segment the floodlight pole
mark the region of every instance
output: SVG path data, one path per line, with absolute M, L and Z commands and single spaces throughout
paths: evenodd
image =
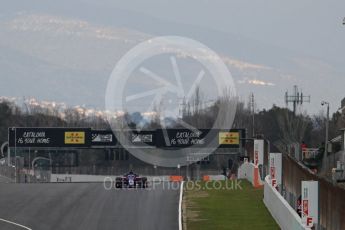
M 15 183 L 17 183 L 17 136 L 16 129 L 18 128 L 15 128 L 14 132 L 15 130 L 15 158 L 14 156 L 15 164 Z
M 325 142 L 325 147 L 323 159 L 323 167 L 325 171 L 326 169 L 326 164 L 328 149 L 329 130 L 329 113 L 330 107 L 329 109 L 330 105 L 329 102 L 323 101 L 321 104 L 322 106 L 327 105 L 327 113 L 326 122 L 325 127 L 326 125 Z
M 251 98 L 251 104 L 250 102 L 252 109 L 252 137 L 256 136 L 255 135 L 255 104 L 254 97 L 254 93 L 252 93 Z

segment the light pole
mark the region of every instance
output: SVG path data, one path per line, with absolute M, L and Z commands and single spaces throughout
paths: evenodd
M 252 112 L 251 110 L 252 114 L 252 136 L 254 139 L 255 133 L 255 104 L 254 93 L 252 93 L 251 96 L 251 106 Z
M 326 126 L 325 143 L 325 147 L 323 159 L 323 169 L 326 170 L 326 165 L 328 149 L 329 130 L 329 109 L 330 111 L 329 104 L 330 106 L 329 102 L 323 101 L 321 103 L 322 106 L 327 105 L 327 109 Z
M 15 183 L 17 183 L 17 142 L 16 127 L 14 131 L 15 133 Z

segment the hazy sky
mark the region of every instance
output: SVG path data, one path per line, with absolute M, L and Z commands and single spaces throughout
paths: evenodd
M 296 84 L 307 94 L 311 94 L 313 102 L 302 107 L 310 113 L 316 113 L 321 109 L 320 100 L 330 100 L 333 112 L 340 107 L 340 101 L 345 95 L 343 88 L 345 81 L 345 27 L 342 23 L 345 13 L 345 1 L 301 0 L 284 1 L 270 0 L 244 0 L 240 1 L 224 0 L 194 0 L 184 1 L 152 0 L 118 1 L 64 0 L 58 1 L 36 0 L 18 1 L 2 1 L 0 11 L 0 78 L 3 82 L 0 86 L 0 96 L 36 97 L 42 100 L 53 100 L 66 102 L 71 105 L 84 104 L 91 107 L 103 108 L 106 85 L 111 72 L 117 61 L 129 50 L 142 41 L 156 36 L 169 35 L 185 36 L 200 41 L 214 50 L 222 57 L 232 74 L 240 97 L 246 101 L 251 91 L 256 95 L 258 108 L 271 107 L 273 103 L 284 107 L 284 93 Z M 186 70 L 188 77 L 192 77 L 193 70 Z M 169 69 L 165 67 L 162 74 Z

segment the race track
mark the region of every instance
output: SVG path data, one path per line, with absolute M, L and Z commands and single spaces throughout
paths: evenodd
M 141 189 L 117 190 L 113 189 L 109 191 L 105 190 L 102 183 L 58 184 L 10 184 L 0 183 L 0 229 L 19 230 L 24 228 L 7 223 L 1 220 L 7 220 L 27 227 L 33 230 L 94 230 L 98 229 L 103 230 L 125 229 L 130 230 L 178 230 L 178 210 L 179 192 L 178 185 L 173 189 L 169 189 L 167 183 L 155 186 L 145 190 Z

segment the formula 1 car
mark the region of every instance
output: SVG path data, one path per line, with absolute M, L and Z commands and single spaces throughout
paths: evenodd
M 117 177 L 116 179 L 115 186 L 117 188 L 147 188 L 147 178 L 145 177 L 140 177 L 139 175 L 135 174 L 132 171 L 128 173 L 121 177 Z

